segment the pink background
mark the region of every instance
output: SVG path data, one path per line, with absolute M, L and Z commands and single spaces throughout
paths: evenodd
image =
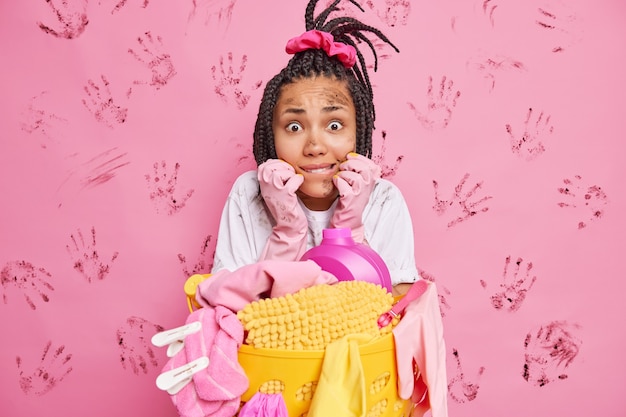
M 247 0 L 123 1 L 2 1 L 0 5 L 1 107 L 0 116 L 0 268 L 3 299 L 0 303 L 0 414 L 4 416 L 176 416 L 168 395 L 155 387 L 155 379 L 165 362 L 165 351 L 150 346 L 153 333 L 182 324 L 187 314 L 182 288 L 187 275 L 210 270 L 221 208 L 235 176 L 255 166 L 251 153 L 251 133 L 264 83 L 285 64 L 284 42 L 302 32 L 305 0 L 269 2 Z M 414 221 L 417 265 L 425 277 L 438 283 L 448 354 L 450 416 L 626 416 L 624 341 L 624 160 L 626 44 L 624 3 L 617 0 L 445 1 L 367 0 L 362 18 L 385 32 L 401 49 L 400 55 L 381 48 L 379 72 L 372 73 L 377 111 L 374 151 L 388 178 L 403 190 Z

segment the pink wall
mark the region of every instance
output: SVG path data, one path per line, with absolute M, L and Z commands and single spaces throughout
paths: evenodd
M 0 52 L 2 59 L 0 132 L 0 269 L 3 299 L 0 303 L 0 414 L 4 416 L 176 416 L 168 395 L 156 389 L 154 381 L 166 359 L 163 349 L 152 349 L 148 339 L 159 329 L 181 325 L 186 315 L 182 285 L 188 275 L 209 270 L 223 201 L 235 176 L 255 165 L 251 156 L 251 132 L 264 82 L 285 64 L 284 42 L 302 32 L 305 1 L 260 2 L 249 0 L 1 1 L 0 6 Z M 413 216 L 418 268 L 439 286 L 448 352 L 451 416 L 622 416 L 626 413 L 623 304 L 624 192 L 625 6 L 619 0 L 443 1 L 363 0 L 369 21 L 398 43 L 401 54 L 382 52 L 379 72 L 372 76 L 378 109 L 374 154 L 386 168 L 385 175 L 403 190 Z

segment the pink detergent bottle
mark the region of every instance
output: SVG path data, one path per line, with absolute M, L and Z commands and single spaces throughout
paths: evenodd
M 380 255 L 367 245 L 356 243 L 353 239 L 349 228 L 323 229 L 323 238 L 320 245 L 309 250 L 302 256 L 301 260 L 312 260 L 318 264 L 322 270 L 332 273 L 339 281 L 358 280 L 377 284 L 391 292 L 392 288 L 389 270 Z

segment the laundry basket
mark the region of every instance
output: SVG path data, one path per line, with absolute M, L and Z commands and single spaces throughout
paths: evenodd
M 324 356 L 324 350 L 292 350 L 257 348 L 244 344 L 239 348 L 238 359 L 249 380 L 249 388 L 242 396 L 241 401 L 246 402 L 259 391 L 281 392 L 290 417 L 306 417 L 321 372 Z M 370 343 L 359 345 L 360 354 L 365 378 L 366 402 L 366 417 L 409 417 L 413 408 L 411 401 L 399 398 L 397 391 L 397 379 L 395 349 L 393 334 L 390 332 Z M 210 276 L 197 274 L 190 277 L 185 284 L 185 291 L 190 312 L 200 307 L 195 300 L 195 291 L 198 284 Z

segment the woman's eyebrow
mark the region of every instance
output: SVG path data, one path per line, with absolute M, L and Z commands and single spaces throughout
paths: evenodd
M 344 106 L 342 105 L 331 104 L 333 105 L 329 105 L 322 108 L 322 112 L 325 113 L 333 112 L 335 111 L 344 109 Z
M 306 110 L 302 108 L 298 107 L 287 107 L 289 108 L 285 108 L 280 114 L 302 114 L 306 113 Z

